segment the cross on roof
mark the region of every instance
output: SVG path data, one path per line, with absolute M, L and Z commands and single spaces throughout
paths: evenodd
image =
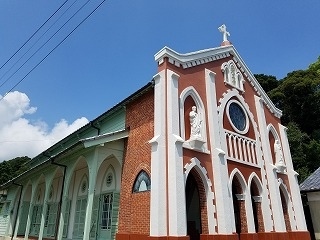
M 227 39 L 229 35 L 230 37 L 230 33 L 227 31 L 227 28 L 225 24 L 221 25 L 218 29 L 222 34 L 223 32 L 223 42 L 227 42 L 229 40 Z

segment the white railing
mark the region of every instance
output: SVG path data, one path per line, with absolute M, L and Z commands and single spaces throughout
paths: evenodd
M 256 142 L 255 140 L 241 135 L 227 130 L 225 130 L 226 141 L 228 150 L 227 159 L 247 164 L 256 166 L 259 165 L 257 158 L 256 147 Z

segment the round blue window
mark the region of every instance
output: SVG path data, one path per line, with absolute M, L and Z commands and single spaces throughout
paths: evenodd
M 238 130 L 242 132 L 246 130 L 247 124 L 247 119 L 246 114 L 241 106 L 235 102 L 231 102 L 229 105 L 229 114 L 230 120 L 233 126 Z

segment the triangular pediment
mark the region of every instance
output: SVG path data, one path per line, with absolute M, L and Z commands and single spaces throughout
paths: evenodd
M 280 118 L 282 115 L 282 111 L 275 106 L 252 73 L 243 60 L 233 45 L 224 46 L 213 48 L 182 54 L 175 51 L 166 46 L 159 51 L 155 55 L 155 61 L 160 65 L 164 62 L 166 57 L 168 60 L 168 62 L 176 66 L 184 69 L 193 67 L 197 66 L 218 60 L 232 56 L 232 59 L 239 69 L 256 92 L 258 96 L 260 96 L 263 101 L 268 108 L 276 117 Z

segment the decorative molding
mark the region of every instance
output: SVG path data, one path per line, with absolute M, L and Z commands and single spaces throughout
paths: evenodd
M 228 45 L 219 47 L 202 50 L 185 54 L 181 54 L 173 50 L 166 46 L 154 55 L 156 63 L 157 61 L 160 66 L 163 62 L 166 57 L 170 63 L 178 67 L 181 67 L 185 69 L 203 64 L 232 56 L 233 61 L 237 67 L 247 79 L 250 84 L 254 89 L 258 95 L 262 98 L 263 102 L 270 111 L 272 113 L 279 119 L 282 115 L 282 111 L 276 107 L 258 82 L 237 51 L 233 45 Z
M 236 194 L 234 195 L 238 198 L 236 199 L 240 201 L 245 201 L 246 199 L 246 195 L 244 194 Z
M 221 65 L 221 71 L 223 72 L 224 76 L 224 80 L 225 84 L 229 85 L 236 88 L 242 92 L 244 92 L 244 88 L 243 86 L 245 81 L 243 77 L 242 71 L 239 70 L 237 66 L 233 60 L 228 60 L 230 61 L 226 62 Z
M 200 177 L 202 180 L 206 193 L 207 208 L 208 218 L 208 226 L 209 234 L 211 234 L 216 233 L 217 221 L 216 214 L 217 216 L 216 210 L 216 206 L 214 203 L 215 196 L 213 191 L 212 190 L 212 183 L 208 176 L 207 171 L 205 167 L 201 166 L 201 162 L 195 157 L 191 159 L 190 163 L 188 163 L 184 166 L 185 172 L 184 170 L 185 180 L 186 183 L 188 175 L 193 168 L 198 172 Z
M 262 197 L 260 196 L 252 196 L 252 197 L 255 203 L 256 202 L 262 202 Z

